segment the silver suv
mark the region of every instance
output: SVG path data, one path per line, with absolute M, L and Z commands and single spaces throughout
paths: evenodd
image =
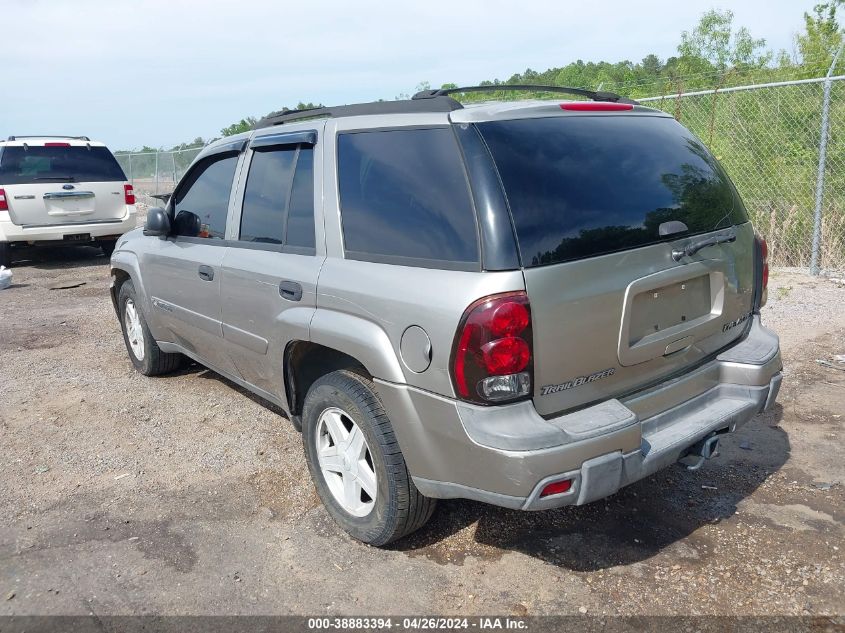
M 774 404 L 782 370 L 778 337 L 760 324 L 768 275 L 765 242 L 756 236 L 735 188 L 705 145 L 671 117 L 609 93 L 557 88 L 592 100 L 496 102 L 464 107 L 444 90 L 423 92 L 408 100 L 279 113 L 263 119 L 252 132 L 228 138 L 203 149 L 163 209 L 150 210 L 145 227 L 122 237 L 112 258 L 112 295 L 131 361 L 145 376 L 166 373 L 189 357 L 284 409 L 302 432 L 306 459 L 318 492 L 331 516 L 356 539 L 379 546 L 411 533 L 430 519 L 437 498 L 468 498 L 514 509 L 537 510 L 590 503 L 679 460 L 694 469 L 715 453 L 717 440 Z

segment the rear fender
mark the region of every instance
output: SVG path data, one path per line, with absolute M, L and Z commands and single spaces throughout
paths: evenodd
M 374 378 L 397 383 L 405 383 L 405 378 L 398 359 L 387 333 L 379 326 L 371 321 L 350 314 L 324 309 L 316 309 L 310 328 L 310 341 L 317 343 L 344 353 L 358 360 Z

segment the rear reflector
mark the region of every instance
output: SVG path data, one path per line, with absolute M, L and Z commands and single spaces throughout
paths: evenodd
M 541 498 L 553 495 L 564 493 L 570 490 L 572 485 L 572 480 L 564 480 L 551 483 L 544 487 L 540 495 Z
M 627 104 L 607 102 L 573 102 L 571 103 L 564 103 L 560 104 L 561 109 L 569 111 L 624 111 L 633 109 L 633 104 Z
M 43 145 L 46 147 L 71 147 L 70 143 L 56 142 L 47 142 Z
M 134 205 L 136 202 L 133 185 L 129 184 L 124 184 L 125 204 L 130 205 Z
M 4 189 L 0 188 L 0 211 L 8 211 L 9 207 L 8 208 L 8 203 L 6 198 L 6 194 Z

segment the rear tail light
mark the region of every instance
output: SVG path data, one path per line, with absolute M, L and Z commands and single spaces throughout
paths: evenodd
M 758 247 L 759 266 L 761 267 L 760 282 L 760 287 L 758 292 L 757 307 L 758 309 L 764 306 L 767 301 L 767 291 L 769 276 L 768 247 L 767 242 L 763 237 L 756 235 L 756 240 Z
M 522 291 L 489 296 L 481 299 L 468 307 L 463 316 L 456 336 L 452 357 L 452 371 L 455 389 L 461 399 L 485 404 L 510 401 L 530 395 L 532 383 L 532 334 L 530 306 L 526 293 Z
M 0 211 L 9 211 L 8 203 L 6 197 L 6 193 L 4 189 L 0 188 Z
M 569 111 L 624 111 L 633 109 L 633 105 L 629 104 L 608 102 L 573 102 L 569 103 L 564 103 L 560 104 L 561 109 Z
M 44 142 L 44 147 L 71 147 L 71 143 L 59 142 L 46 142 L 45 144 Z
M 125 204 L 130 205 L 134 205 L 136 202 L 133 185 L 129 184 L 124 184 Z

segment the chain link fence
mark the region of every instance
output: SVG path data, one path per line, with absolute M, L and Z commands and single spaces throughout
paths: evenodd
M 665 95 L 638 100 L 645 104 L 668 112 L 699 136 L 720 161 L 738 188 L 757 230 L 768 240 L 770 263 L 774 266 L 810 268 L 832 271 L 845 269 L 845 80 L 845 76 Z M 823 131 L 825 81 L 830 85 L 829 114 Z M 826 132 L 828 141 L 825 160 L 820 160 L 821 139 Z M 814 253 L 814 234 L 818 235 Z
M 640 99 L 641 103 L 667 111 L 697 134 L 722 163 L 739 190 L 757 230 L 768 240 L 770 265 L 828 271 L 845 271 L 845 75 L 684 93 L 672 93 Z M 132 182 L 141 203 L 154 206 L 161 203 L 151 196 L 170 192 L 202 148 L 175 151 L 119 154 L 117 158 Z M 829 112 L 823 133 L 825 82 L 830 86 Z M 827 134 L 826 159 L 820 160 L 822 133 Z
M 147 206 L 161 206 L 161 201 L 154 198 L 155 195 L 171 193 L 179 180 L 202 149 L 201 147 L 172 151 L 127 153 L 117 153 L 115 156 L 130 181 L 133 185 L 138 203 Z

